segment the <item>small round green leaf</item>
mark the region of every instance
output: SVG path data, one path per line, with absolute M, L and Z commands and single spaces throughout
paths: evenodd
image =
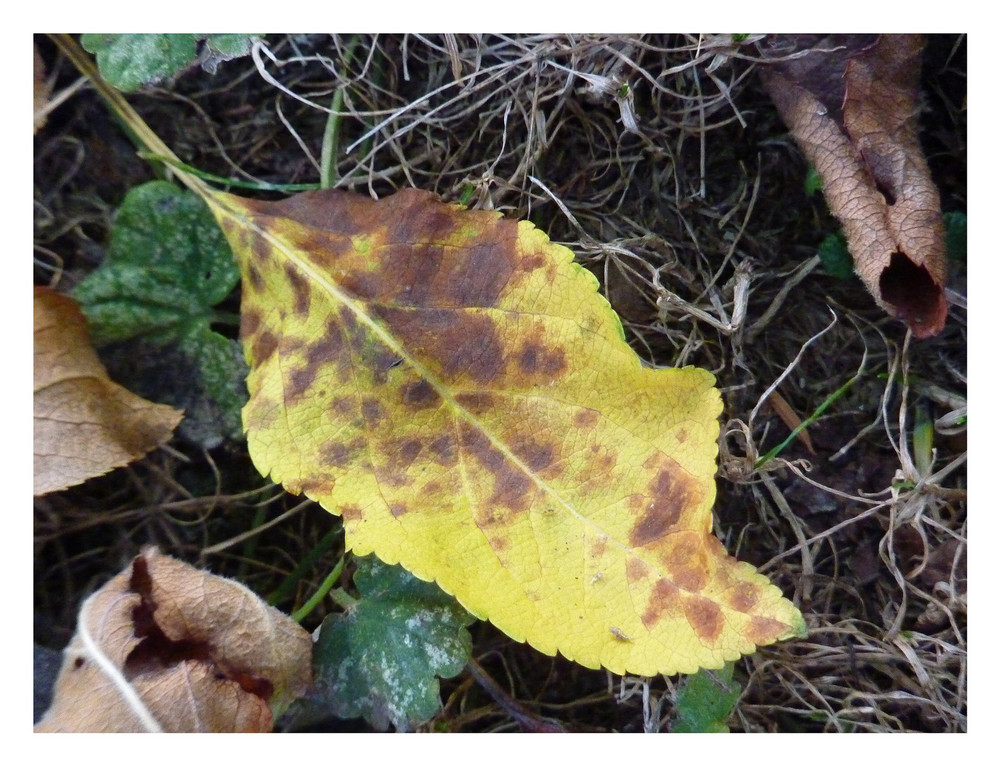
M 310 702 L 323 705 L 338 718 L 364 717 L 376 728 L 385 730 L 390 723 L 398 730 L 408 730 L 430 719 L 441 707 L 438 677 L 451 677 L 460 673 L 471 653 L 471 638 L 465 627 L 475 619 L 432 583 L 422 582 L 397 566 L 389 566 L 373 557 L 359 559 L 354 581 L 363 597 L 345 613 L 332 615 L 323 622 L 314 650 L 314 669 L 317 692 Z

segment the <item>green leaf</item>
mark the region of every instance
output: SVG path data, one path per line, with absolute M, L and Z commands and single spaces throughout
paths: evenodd
M 676 707 L 676 718 L 671 731 L 677 733 L 728 733 L 729 729 L 726 722 L 734 710 L 741 693 L 740 684 L 732 680 L 733 672 L 733 663 L 729 662 L 720 670 L 711 672 L 702 670 L 686 679 L 678 695 Z
M 854 272 L 853 260 L 847 248 L 846 241 L 842 233 L 838 232 L 826 237 L 819 245 L 818 254 L 826 271 L 833 276 L 842 280 L 850 278 Z
M 213 447 L 223 436 L 238 437 L 241 425 L 240 411 L 247 398 L 243 378 L 247 370 L 235 342 L 211 330 L 211 324 L 220 319 L 211 307 L 227 297 L 240 277 L 229 247 L 206 207 L 196 195 L 157 180 L 131 190 L 118 212 L 104 263 L 78 285 L 75 295 L 88 319 L 95 346 L 140 341 L 126 346 L 128 355 L 142 357 L 141 347 L 157 349 L 148 362 L 133 358 L 130 376 L 138 385 L 128 386 L 149 398 L 186 409 L 187 417 L 181 432 L 198 443 Z M 124 365 L 106 360 L 113 373 Z M 163 368 L 150 377 L 151 367 Z M 171 385 L 156 385 L 169 378 Z
M 110 84 L 123 91 L 133 91 L 145 85 L 171 78 L 198 61 L 198 42 L 204 40 L 205 47 L 201 63 L 206 72 L 214 73 L 219 63 L 248 54 L 254 36 L 245 34 L 84 34 L 80 40 L 84 48 L 97 56 L 97 64 L 102 75 Z
M 192 63 L 196 57 L 197 34 L 84 34 L 81 40 L 82 46 L 89 52 L 96 54 L 98 66 L 102 76 L 112 85 L 123 91 L 133 91 L 146 84 L 169 78 Z
M 343 718 L 363 716 L 375 727 L 384 730 L 390 722 L 398 730 L 406 730 L 429 720 L 441 707 L 438 676 L 447 678 L 459 674 L 471 655 L 471 638 L 465 627 L 475 619 L 433 584 L 418 580 L 400 567 L 387 565 L 372 557 L 359 559 L 354 581 L 363 596 L 345 613 L 328 616 L 321 626 L 314 653 L 316 694 L 310 700 L 324 704 L 333 714 Z
M 252 46 L 253 38 L 260 35 L 236 34 L 215 34 L 208 36 L 205 40 L 205 54 L 201 64 L 203 69 L 212 74 L 216 71 L 219 63 L 248 55 Z
M 214 34 L 207 37 L 205 41 L 209 49 L 215 54 L 229 58 L 233 58 L 249 54 L 253 37 L 254 36 L 245 34 Z
M 967 216 L 963 213 L 955 211 L 944 213 L 945 237 L 946 247 L 949 260 L 959 262 L 964 264 L 966 260 L 967 242 Z
M 812 196 L 817 192 L 822 190 L 822 179 L 814 167 L 810 166 L 807 171 L 804 183 L 804 190 L 808 196 Z

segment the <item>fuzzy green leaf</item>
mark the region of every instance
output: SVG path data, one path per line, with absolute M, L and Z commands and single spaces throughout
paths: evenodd
M 210 327 L 218 318 L 212 307 L 228 296 L 240 277 L 229 247 L 201 199 L 166 182 L 155 181 L 132 189 L 119 210 L 104 263 L 77 286 L 75 294 L 87 317 L 96 346 L 133 341 L 161 350 L 150 356 L 153 363 L 168 350 L 173 360 L 169 365 L 185 379 L 166 387 L 154 385 L 165 376 L 159 371 L 147 385 L 141 384 L 151 364 L 139 365 L 130 376 L 138 385 L 129 387 L 154 400 L 186 409 L 189 420 L 206 406 L 214 414 L 207 422 L 217 422 L 218 436 L 191 437 L 209 447 L 223 436 L 238 437 L 241 426 L 240 411 L 247 398 L 242 380 L 247 370 L 234 341 L 218 334 Z M 136 356 L 137 345 L 128 343 L 126 355 Z M 123 367 L 108 359 L 109 368 Z M 195 429 L 205 431 L 204 422 Z M 188 431 L 196 423 L 187 422 Z
M 169 78 L 193 62 L 196 57 L 197 36 L 193 34 L 84 34 L 81 40 L 83 47 L 89 52 L 96 54 L 98 67 L 103 77 L 112 85 L 123 91 L 133 91 L 146 84 Z
M 255 35 L 239 34 L 216 34 L 208 36 L 205 40 L 205 53 L 200 66 L 213 75 L 217 69 L 219 63 L 244 56 L 249 54 Z
M 726 721 L 732 713 L 740 696 L 741 691 L 740 684 L 732 680 L 733 672 L 733 662 L 728 662 L 721 670 L 715 671 L 702 670 L 686 679 L 678 695 L 676 707 L 676 718 L 671 731 L 678 733 L 728 733 L 729 729 Z
M 198 41 L 205 40 L 201 64 L 206 71 L 215 72 L 219 62 L 249 54 L 252 36 L 244 34 L 84 34 L 81 39 L 82 46 L 89 52 L 96 54 L 99 71 L 107 81 L 122 91 L 133 91 L 145 85 L 171 78 L 198 61 Z
M 364 716 L 374 727 L 385 730 L 390 722 L 397 730 L 407 730 L 430 719 L 441 707 L 438 677 L 455 677 L 469 660 L 472 639 L 465 627 L 475 619 L 432 583 L 420 581 L 398 566 L 389 566 L 373 557 L 359 559 L 354 581 L 363 597 L 345 613 L 328 616 L 321 627 L 314 651 L 314 669 L 317 692 L 310 701 L 323 703 L 333 714 L 343 718 Z

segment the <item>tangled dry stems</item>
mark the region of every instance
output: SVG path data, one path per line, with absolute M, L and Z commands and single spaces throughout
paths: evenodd
M 725 401 L 716 528 L 730 552 L 754 563 L 802 607 L 810 637 L 763 649 L 740 663 L 745 685 L 734 728 L 750 731 L 963 731 L 966 727 L 965 451 L 962 433 L 936 436 L 933 464 L 912 454 L 913 421 L 919 412 L 942 415 L 965 394 L 965 328 L 963 307 L 954 307 L 946 332 L 937 340 L 911 344 L 900 326 L 882 317 L 857 285 L 826 277 L 813 248 L 834 226 L 819 204 L 802 193 L 803 162 L 754 81 L 756 37 L 736 42 L 729 36 L 485 35 L 270 38 L 254 47 L 252 62 L 230 67 L 223 83 L 202 77 L 154 92 L 144 105 L 150 122 L 183 159 L 208 171 L 268 182 L 297 183 L 326 174 L 333 185 L 379 196 L 410 185 L 533 221 L 599 276 L 603 293 L 622 317 L 628 339 L 646 363 L 662 366 L 700 365 L 716 373 Z M 676 686 L 672 679 L 611 679 L 533 654 L 482 626 L 477 639 L 478 658 L 515 700 L 569 725 L 650 730 L 668 729 Z M 129 541 L 145 536 L 203 552 L 240 533 L 232 514 L 260 497 L 241 492 L 194 498 L 170 478 L 177 465 L 162 465 L 149 489 L 130 485 L 101 499 L 102 515 L 46 503 L 36 513 L 36 545 L 48 549 L 96 524 L 121 527 L 114 555 L 125 556 Z M 73 181 L 85 160 L 83 145 L 67 132 L 48 150 L 64 157 L 36 202 L 37 260 L 61 277 L 63 265 L 52 244 L 74 236 L 76 245 L 110 223 L 109 209 L 81 207 Z M 447 687 L 446 707 L 435 725 L 458 729 L 517 728 L 512 721 L 464 675 Z M 761 466 L 758 459 L 789 430 L 769 409 L 767 394 L 774 389 L 804 418 L 853 375 L 857 382 L 809 428 L 819 453 L 811 455 L 797 443 Z M 279 539 L 260 543 L 272 555 L 228 560 L 261 579 L 290 569 L 315 540 L 316 515 L 309 512 Z M 964 148 L 964 117 L 955 111 L 955 141 Z M 179 110 L 186 118 L 156 120 L 160 110 Z M 950 199 L 964 207 L 964 188 L 955 188 Z M 55 568 L 71 573 L 75 562 L 61 558 Z

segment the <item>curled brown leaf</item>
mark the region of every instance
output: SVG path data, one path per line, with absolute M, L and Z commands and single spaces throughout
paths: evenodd
M 920 56 L 925 42 L 921 35 L 858 35 L 796 36 L 771 37 L 771 55 L 789 56 L 762 68 L 763 83 L 795 139 L 820 176 L 830 210 L 841 222 L 858 274 L 879 305 L 891 315 L 903 319 L 918 339 L 936 335 L 943 328 L 948 310 L 943 291 L 946 283 L 946 252 L 939 197 L 919 143 L 918 130 Z
M 311 638 L 305 630 L 238 583 L 202 571 L 148 548 L 126 569 L 88 599 L 81 608 L 77 632 L 66 651 L 51 706 L 35 731 L 54 732 L 115 732 L 168 731 L 179 732 L 270 731 L 274 718 L 311 685 Z

